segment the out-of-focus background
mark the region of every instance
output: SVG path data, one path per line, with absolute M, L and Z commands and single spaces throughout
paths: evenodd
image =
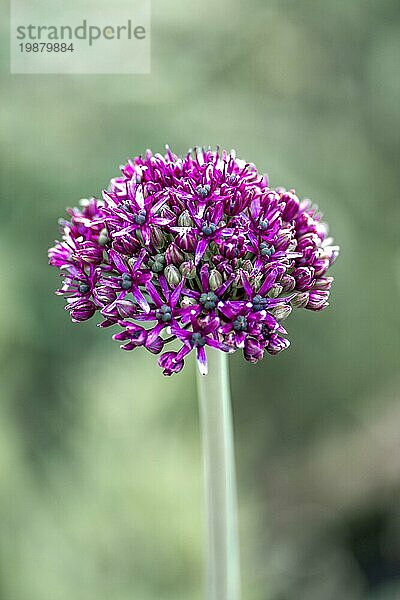
M 92 321 L 72 326 L 61 299 L 52 294 L 58 283 L 57 271 L 47 266 L 46 249 L 58 235 L 57 219 L 81 198 L 98 194 L 127 158 L 150 147 L 159 152 L 167 142 L 179 154 L 194 145 L 225 145 L 269 174 L 272 185 L 286 185 L 319 203 L 343 252 L 335 267 L 331 307 L 319 315 L 303 310 L 287 322 L 292 344 L 289 350 L 252 367 L 238 355 L 230 359 L 237 449 L 244 600 L 395 600 L 400 598 L 400 472 L 399 331 L 400 253 L 399 242 L 400 8 L 397 0 L 203 1 L 187 3 L 153 0 L 151 76 L 10 76 L 8 61 L 8 13 L 2 8 L 0 163 L 1 216 L 0 353 L 0 600 L 201 600 L 203 564 L 202 478 L 197 405 L 193 386 L 194 366 L 190 362 L 181 375 L 164 379 L 151 354 L 121 352 L 107 330 L 98 330 Z

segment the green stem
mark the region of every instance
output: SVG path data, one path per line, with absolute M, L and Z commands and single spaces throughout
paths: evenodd
M 219 350 L 207 349 L 209 373 L 206 377 L 197 373 L 198 392 L 200 411 L 200 420 L 202 435 L 207 527 L 207 600 L 240 600 L 240 580 L 236 482 L 235 471 L 233 432 L 227 355 Z

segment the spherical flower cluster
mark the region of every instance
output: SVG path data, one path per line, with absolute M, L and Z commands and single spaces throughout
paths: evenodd
M 61 220 L 62 240 L 49 250 L 49 262 L 60 269 L 64 281 L 57 293 L 65 296 L 72 321 L 86 321 L 98 311 L 102 317 L 101 327 L 117 325 L 123 329 L 113 337 L 127 350 L 143 347 L 160 356 L 158 362 L 166 376 L 183 369 L 185 357 L 195 349 L 200 373 L 207 373 L 206 346 L 226 352 L 242 349 L 246 360 L 255 364 L 267 353 L 274 355 L 288 347 L 287 333 L 281 323 L 296 307 L 319 311 L 326 307 L 333 278 L 325 275 L 340 251 L 327 236 L 327 228 L 316 207 L 308 200 L 300 201 L 294 190 L 269 187 L 267 177 L 259 173 L 253 164 L 238 159 L 233 151 L 196 149 L 180 159 L 167 148 L 166 155 L 147 153 L 131 160 L 121 168 L 121 175 L 111 181 L 101 200 L 94 198 L 81 202 L 81 208 L 69 209 L 70 221 Z

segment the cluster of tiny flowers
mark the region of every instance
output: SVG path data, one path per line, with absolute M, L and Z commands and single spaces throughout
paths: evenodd
M 180 159 L 167 148 L 166 155 L 147 153 L 130 161 L 121 168 L 121 176 L 112 179 L 102 198 L 81 201 L 81 207 L 67 210 L 71 220 L 61 220 L 62 240 L 49 250 L 49 262 L 60 269 L 64 281 L 57 293 L 65 296 L 72 321 L 81 323 L 99 312 L 102 318 L 99 327 L 120 326 L 119 332 L 113 336 L 126 351 L 141 347 L 160 355 L 158 363 L 166 376 L 181 371 L 186 356 L 195 349 L 200 373 L 207 374 L 206 346 L 230 353 L 242 348 L 246 360 L 255 364 L 267 353 L 275 355 L 289 346 L 282 323 L 296 307 L 319 311 L 326 307 L 333 278 L 325 275 L 340 250 L 333 245 L 316 206 L 306 199 L 300 200 L 293 189 L 271 188 L 265 175 L 260 174 L 253 164 L 238 159 L 233 151 L 196 149 Z

